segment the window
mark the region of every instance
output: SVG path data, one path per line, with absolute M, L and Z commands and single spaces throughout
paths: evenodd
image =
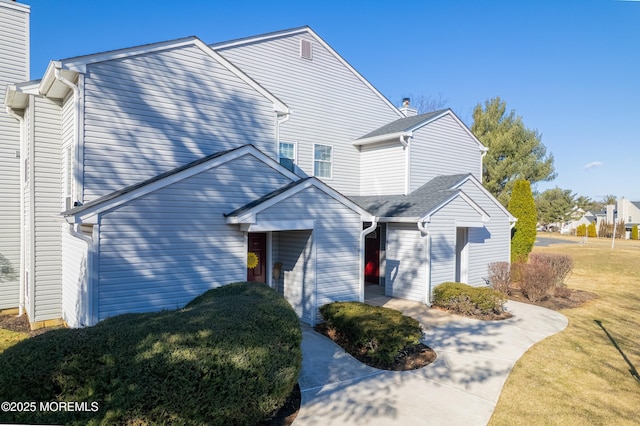
M 331 178 L 332 176 L 332 147 L 325 145 L 314 145 L 314 176 L 318 177 Z
M 291 171 L 294 171 L 294 165 L 296 161 L 296 144 L 291 142 L 279 142 L 279 148 L 278 159 L 280 164 L 284 166 Z
M 301 39 L 300 42 L 300 54 L 301 58 L 309 60 L 313 60 L 313 47 L 312 42 L 307 40 Z

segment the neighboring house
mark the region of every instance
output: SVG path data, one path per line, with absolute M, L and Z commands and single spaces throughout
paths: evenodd
M 20 262 L 21 244 L 21 231 L 24 227 L 21 222 L 20 185 L 23 168 L 23 160 L 20 156 L 20 135 L 21 127 L 11 111 L 2 107 L 0 111 L 0 311 L 17 307 L 20 303 L 20 275 L 22 270 Z M 6 84 L 29 80 L 29 6 L 6 0 L 0 0 L 0 99 L 4 99 Z
M 616 200 L 616 204 L 607 205 L 605 208 L 605 222 L 611 224 L 615 222 L 619 223 L 624 223 L 626 234 L 626 238 L 629 239 L 631 234 L 631 230 L 634 225 L 640 225 L 640 201 L 633 202 L 623 197 Z
M 211 45 L 193 37 L 51 62 L 42 80 L 10 85 L 4 103 L 23 123 L 22 156 L 29 159 L 24 191 L 26 233 L 24 251 L 24 307 L 34 328 L 61 319 L 73 327 L 92 325 L 107 317 L 123 313 L 179 308 L 205 290 L 235 281 L 263 281 L 283 294 L 306 323 L 317 323 L 320 305 L 337 300 L 364 300 L 365 281 L 384 285 L 387 294 L 429 303 L 433 286 L 455 280 L 483 286 L 488 263 L 510 260 L 510 227 L 515 220 L 481 185 L 481 166 L 486 149 L 450 109 L 421 115 L 393 105 L 312 30 L 304 27 Z M 247 252 L 254 252 L 260 260 L 255 268 L 247 269 Z

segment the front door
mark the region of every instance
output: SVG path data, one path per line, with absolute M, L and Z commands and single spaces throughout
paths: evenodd
M 254 253 L 257 258 L 257 265 L 251 268 L 247 267 L 247 281 L 266 283 L 266 259 L 267 261 L 266 252 L 266 233 L 248 233 L 248 253 Z
M 380 266 L 380 226 L 374 231 L 366 236 L 365 245 L 365 282 L 369 284 L 379 284 Z

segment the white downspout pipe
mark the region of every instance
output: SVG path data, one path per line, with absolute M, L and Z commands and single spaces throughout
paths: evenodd
M 368 228 L 364 229 L 360 234 L 360 257 L 359 267 L 360 271 L 359 280 L 359 302 L 364 303 L 365 297 L 365 276 L 364 272 L 365 264 L 365 239 L 368 234 L 370 234 L 376 230 L 378 224 L 377 219 L 379 218 L 373 217 L 371 224 Z
M 427 228 L 426 222 L 417 221 L 417 226 L 420 232 L 426 236 L 427 240 L 427 245 L 426 252 L 427 256 L 425 276 L 426 276 L 425 291 L 424 304 L 431 307 L 432 303 L 431 298 L 431 289 L 432 291 L 431 282 L 431 236 Z
M 81 155 L 83 155 L 80 148 L 80 132 L 79 123 L 80 107 L 79 102 L 80 94 L 80 90 L 78 86 L 62 76 L 60 68 L 55 68 L 54 71 L 55 78 L 62 83 L 72 89 L 74 98 L 74 115 L 73 138 L 72 145 L 74 149 L 74 154 L 75 158 L 72 167 L 71 176 L 68 176 L 72 183 L 71 188 L 72 188 L 71 192 L 76 194 L 70 194 L 73 206 L 74 198 L 84 202 L 82 194 L 77 193 L 77 184 L 75 177 L 75 170 L 81 163 Z
M 20 158 L 20 176 L 19 180 L 20 184 L 20 190 L 19 194 L 20 198 L 20 242 L 19 287 L 19 316 L 23 315 L 25 311 L 25 261 L 24 257 L 25 245 L 24 241 L 25 237 L 24 229 L 25 225 L 24 214 L 24 187 L 25 165 L 22 157 L 25 150 L 23 145 L 24 143 L 24 117 L 19 115 L 11 108 L 7 106 L 6 111 L 8 115 L 18 120 L 20 131 L 20 142 L 19 146 Z
M 276 124 L 275 147 L 275 158 L 278 163 L 279 161 L 279 152 L 280 132 L 280 128 L 283 123 L 287 122 L 290 118 L 290 112 L 288 112 L 283 115 L 280 115 L 276 114 Z

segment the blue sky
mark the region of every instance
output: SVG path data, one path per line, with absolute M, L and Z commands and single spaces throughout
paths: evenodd
M 31 79 L 41 78 L 49 60 L 70 57 L 195 35 L 207 44 L 305 25 L 310 26 L 391 101 L 399 105 L 403 96 L 440 96 L 470 126 L 473 106 L 498 95 L 523 118 L 524 124 L 542 133 L 542 142 L 554 156 L 558 177 L 552 182 L 538 184 L 538 191 L 557 186 L 599 200 L 607 193 L 640 201 L 640 1 L 593 0 L 465 1 L 406 0 L 382 1 L 210 1 L 204 0 L 164 1 L 18 0 L 31 6 Z

